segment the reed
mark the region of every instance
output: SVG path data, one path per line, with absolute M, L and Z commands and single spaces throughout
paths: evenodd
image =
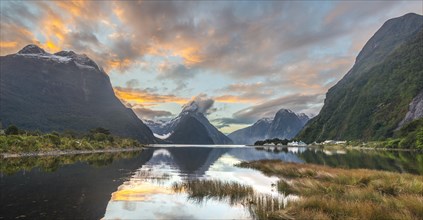
M 189 200 L 198 203 L 202 203 L 209 199 L 214 199 L 220 201 L 225 201 L 232 205 L 236 205 L 240 204 L 247 208 L 254 219 L 267 219 L 271 218 L 270 214 L 278 211 L 284 209 L 284 201 L 282 196 L 273 196 L 256 193 L 251 186 L 246 186 L 242 184 L 234 182 L 227 182 L 216 180 L 189 180 L 184 182 L 175 182 L 172 187 L 175 192 L 180 193 L 187 193 Z
M 361 219 L 423 219 L 423 176 L 362 169 L 348 169 L 332 168 L 318 165 L 286 163 L 279 161 L 267 160 L 269 161 L 258 161 L 242 163 L 238 166 L 258 169 L 268 175 L 273 175 L 281 177 L 278 183 L 278 190 L 286 194 L 294 194 L 300 196 L 299 200 L 288 203 L 285 209 L 280 209 L 269 214 L 269 218 L 276 219 L 344 219 L 348 218 Z

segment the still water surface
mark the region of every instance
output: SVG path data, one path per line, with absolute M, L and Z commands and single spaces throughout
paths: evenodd
M 297 163 L 313 163 L 336 167 L 353 168 L 362 168 L 412 173 L 423 175 L 423 155 L 409 152 L 371 151 L 325 151 L 313 149 L 292 147 L 286 148 L 258 148 L 239 146 L 168 146 L 158 145 L 139 152 L 111 153 L 49 157 L 34 157 L 2 159 L 0 166 L 0 202 L 0 219 L 22 218 L 87 219 L 250 219 L 254 216 L 244 203 L 231 203 L 226 200 L 212 198 L 194 199 L 186 192 L 174 192 L 172 185 L 189 180 L 217 180 L 242 183 L 253 187 L 257 193 L 279 197 L 283 200 L 289 199 L 278 193 L 272 184 L 277 182 L 277 177 L 268 177 L 257 171 L 233 166 L 239 162 L 266 159 L 274 159 Z

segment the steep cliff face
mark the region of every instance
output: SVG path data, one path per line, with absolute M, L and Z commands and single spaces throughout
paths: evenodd
M 391 137 L 401 121 L 405 117 L 411 102 L 423 89 L 423 52 L 422 48 L 423 36 L 423 16 L 415 14 L 407 14 L 403 16 L 388 20 L 366 44 L 357 57 L 356 62 L 350 71 L 334 86 L 328 91 L 324 105 L 318 116 L 312 119 L 300 133 L 297 137 L 307 142 L 320 141 L 328 139 L 349 140 L 376 140 Z
M 139 120 L 132 110 L 125 107 L 115 96 L 108 75 L 93 61 L 85 55 L 77 54 L 71 51 L 62 51 L 55 54 L 51 54 L 34 45 L 29 45 L 15 54 L 0 57 L 1 71 L 0 83 L 1 87 L 0 100 L 0 118 L 4 126 L 14 124 L 23 129 L 45 131 L 43 132 L 71 130 L 83 132 L 96 127 L 103 127 L 110 130 L 113 134 L 137 139 L 145 143 L 153 143 L 155 139 L 150 129 Z
M 409 105 L 409 110 L 406 114 L 403 120 L 399 123 L 398 128 L 398 129 L 407 124 L 417 119 L 422 118 L 423 118 L 423 89 L 412 101 Z

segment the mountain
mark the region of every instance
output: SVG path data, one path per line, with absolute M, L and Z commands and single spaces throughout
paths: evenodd
M 258 140 L 263 140 L 271 138 L 290 139 L 294 137 L 303 127 L 309 119 L 309 117 L 303 113 L 297 115 L 290 110 L 286 109 L 282 109 L 278 111 L 273 119 L 267 118 L 261 119 L 259 120 L 251 126 L 235 131 L 227 136 L 232 139 L 234 143 L 239 144 L 254 144 Z
M 161 137 L 159 136 L 166 137 L 166 141 L 177 144 L 231 144 L 232 142 L 227 136 L 222 133 L 212 125 L 204 115 L 204 114 L 195 101 L 191 101 L 188 105 L 185 105 L 183 109 L 179 115 L 175 118 L 167 122 L 160 121 L 156 122 L 152 121 L 148 121 L 147 124 L 152 129 L 156 136 Z
M 71 51 L 63 51 L 53 54 L 48 53 L 35 45 L 28 45 L 17 53 L 0 57 L 1 71 L 0 83 L 1 87 L 0 100 L 0 118 L 5 126 L 13 124 L 23 129 L 32 130 L 39 130 L 45 132 L 71 130 L 82 132 L 98 127 L 106 128 L 116 135 L 134 138 L 144 143 L 154 143 L 155 139 L 151 131 L 134 113 L 131 109 L 125 107 L 115 95 L 108 76 L 95 62 L 85 55 L 77 54 Z
M 171 134 L 171 126 L 169 126 L 169 122 L 163 120 L 159 120 L 155 121 L 153 120 L 143 119 L 144 124 L 148 126 L 156 137 L 159 137 L 163 139 Z
M 172 143 L 181 144 L 215 144 L 212 138 L 210 137 L 206 128 L 203 124 L 194 117 L 189 116 L 181 118 L 172 134 L 166 139 Z
M 331 139 L 340 140 L 378 140 L 393 136 L 394 130 L 398 128 L 400 122 L 404 120 L 407 114 L 413 106 L 419 106 L 419 96 L 423 91 L 423 16 L 411 13 L 400 17 L 388 20 L 383 25 L 365 45 L 357 57 L 354 66 L 342 79 L 327 92 L 324 105 L 319 114 L 309 122 L 300 133 L 297 138 L 307 142 L 320 141 Z M 416 114 L 411 113 L 412 118 L 416 119 Z
M 306 121 L 304 119 L 304 115 L 299 116 L 290 110 L 286 109 L 280 109 L 276 114 L 270 126 L 268 133 L 269 138 L 276 138 L 274 137 L 282 138 L 292 139 L 303 127 Z
M 262 140 L 267 139 L 268 135 L 268 131 L 273 120 L 274 119 L 268 118 L 264 118 L 257 121 L 257 122 L 252 125 L 235 131 L 229 134 L 228 137 L 236 144 L 253 144 L 258 140 Z

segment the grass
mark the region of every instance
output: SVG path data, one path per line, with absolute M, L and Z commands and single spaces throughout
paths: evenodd
M 181 183 L 174 182 L 173 186 L 174 192 L 184 192 L 188 193 L 189 197 L 194 200 L 201 201 L 205 199 L 210 198 L 218 199 L 219 201 L 229 199 L 230 204 L 238 203 L 245 199 L 249 196 L 253 194 L 254 192 L 252 187 L 243 185 L 238 183 L 230 182 L 226 182 L 211 180 L 192 180 Z
M 269 195 L 265 195 L 256 193 L 251 186 L 247 186 L 236 182 L 227 182 L 215 180 L 189 180 L 181 183 L 175 182 L 173 185 L 173 190 L 178 193 L 184 192 L 188 194 L 188 198 L 192 201 L 199 203 L 209 199 L 215 199 L 219 201 L 227 201 L 231 205 L 241 204 L 242 205 L 249 210 L 254 219 L 269 219 L 269 214 L 277 211 L 283 209 L 284 205 L 283 199 L 280 197 L 276 197 Z
M 74 150 L 89 150 L 106 149 L 117 148 L 138 147 L 142 147 L 142 144 L 135 140 L 113 136 L 106 133 L 101 133 L 93 131 L 84 135 L 78 134 L 70 134 L 64 133 L 60 134 L 55 132 L 45 134 L 34 132 L 30 132 L 20 131 L 18 134 L 0 135 L 0 153 L 16 153 L 39 152 Z
M 285 209 L 278 210 L 269 214 L 269 219 L 288 219 L 292 218 L 297 219 L 423 219 L 423 176 L 387 172 L 361 169 L 349 169 L 332 168 L 318 165 L 286 163 L 280 161 L 268 160 L 266 161 L 243 162 L 238 166 L 257 169 L 268 175 L 275 175 L 281 178 L 278 183 L 278 190 L 287 194 L 294 194 L 300 196 L 299 200 L 288 203 Z
M 140 154 L 139 150 L 138 152 L 129 152 L 107 153 L 81 154 L 70 155 L 54 156 L 32 157 L 26 157 L 4 158 L 0 160 L 0 173 L 3 175 L 11 175 L 22 170 L 26 171 L 30 171 L 37 167 L 47 172 L 52 172 L 65 165 L 69 164 L 73 164 L 77 162 L 83 162 L 93 166 L 99 167 L 107 165 L 111 163 L 116 160 L 135 157 Z

